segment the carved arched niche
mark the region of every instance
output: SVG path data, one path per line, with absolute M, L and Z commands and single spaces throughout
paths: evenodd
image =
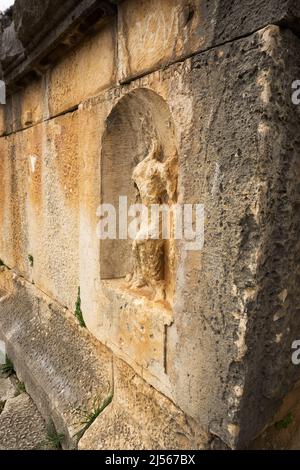
M 131 92 L 122 98 L 113 109 L 107 119 L 105 132 L 102 141 L 101 172 L 101 203 L 111 204 L 117 209 L 119 205 L 119 196 L 128 196 L 128 206 L 137 202 L 137 189 L 133 180 L 133 173 L 138 165 L 148 157 L 156 141 L 160 148 L 160 158 L 162 163 L 173 160 L 172 172 L 177 182 L 177 152 L 175 143 L 174 124 L 168 105 L 161 97 L 151 90 L 142 88 Z M 100 255 L 101 280 L 114 280 L 124 278 L 124 287 L 128 286 L 125 277 L 134 270 L 133 240 L 117 240 L 101 240 Z M 172 239 L 163 243 L 163 275 L 166 299 L 170 305 L 173 296 L 175 255 L 174 242 Z M 136 295 L 152 296 L 148 288 L 132 288 Z M 117 234 L 119 229 L 117 221 Z

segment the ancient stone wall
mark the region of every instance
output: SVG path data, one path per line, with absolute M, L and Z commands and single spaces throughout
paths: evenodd
M 300 333 L 300 323 L 297 315 L 299 267 L 299 165 L 297 148 L 300 127 L 299 110 L 291 101 L 292 82 L 300 77 L 299 8 L 297 1 L 172 0 L 56 2 L 16 0 L 13 17 L 2 19 L 1 62 L 8 93 L 6 106 L 0 106 L 0 256 L 3 266 L 0 275 L 0 287 L 6 294 L 0 302 L 0 331 L 19 372 L 41 412 L 66 434 L 65 448 L 76 446 L 74 409 L 92 406 L 95 396 L 107 401 L 107 406 L 79 443 L 79 448 L 207 448 L 216 446 L 219 438 L 228 447 L 246 447 L 273 419 L 284 397 L 300 377 L 300 369 L 291 363 L 291 345 Z M 160 142 L 161 164 L 171 158 L 177 160 L 170 173 L 177 186 L 173 202 L 205 205 L 205 244 L 199 251 L 187 251 L 184 241 L 173 241 L 164 247 L 164 298 L 156 302 L 147 286 L 129 288 L 125 278 L 133 263 L 131 244 L 125 240 L 99 240 L 97 235 L 99 203 L 117 203 L 119 196 L 135 197 L 132 173 L 148 154 L 154 140 Z M 77 325 L 73 312 L 79 299 L 86 328 Z

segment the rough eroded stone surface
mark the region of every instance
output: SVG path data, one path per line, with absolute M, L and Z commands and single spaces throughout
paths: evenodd
M 102 450 L 106 449 L 133 450 L 149 449 L 153 450 L 174 449 L 203 449 L 208 447 L 210 439 L 208 435 L 201 431 L 194 421 L 190 419 L 169 400 L 144 381 L 128 366 L 122 360 L 114 360 L 114 396 L 111 404 L 101 414 L 87 431 L 79 443 L 79 450 Z
M 248 35 L 270 24 L 281 24 L 288 25 L 299 33 L 299 28 L 300 6 L 298 0 L 271 0 L 267 1 L 263 0 L 215 0 L 215 24 L 213 44 L 218 44 Z M 209 4 L 214 3 L 209 1 Z
M 133 0 L 128 0 L 121 3 L 119 7 L 120 23 L 119 33 L 120 79 L 125 81 L 136 75 L 142 74 L 162 65 L 166 65 L 181 58 L 242 37 L 250 34 L 270 24 L 280 24 L 288 25 L 299 33 L 299 26 L 300 8 L 297 0 L 235 0 L 194 0 L 190 1 L 174 0 L 167 0 L 163 2 L 159 0 L 145 0 L 137 2 Z
M 47 431 L 45 423 L 43 419 L 29 395 L 23 393 L 17 397 L 8 399 L 5 405 L 4 409 L 0 415 L 0 450 L 33 450 L 41 447 L 45 448 L 45 444 L 47 441 Z

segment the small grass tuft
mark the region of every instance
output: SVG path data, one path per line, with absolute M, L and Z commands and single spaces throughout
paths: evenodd
M 5 363 L 1 366 L 1 372 L 6 375 L 9 376 L 13 374 L 15 372 L 13 363 L 12 362 L 8 357 L 6 354 L 6 359 Z
M 106 399 L 102 400 L 98 397 L 94 400 L 91 410 L 81 410 L 82 417 L 82 421 L 76 424 L 83 426 L 82 427 L 82 428 L 73 436 L 78 438 L 79 440 L 83 436 L 86 431 L 92 424 L 96 419 L 112 401 L 113 396 L 111 393 Z
M 32 255 L 30 253 L 28 256 L 28 260 L 31 267 L 33 267 L 34 263 L 34 259 Z
M 5 264 L 1 258 L 0 261 L 0 267 L 5 267 Z
M 293 421 L 293 417 L 291 411 L 286 417 L 279 421 L 275 423 L 275 428 L 278 430 L 282 430 L 287 428 Z
M 48 425 L 47 430 L 47 443 L 50 444 L 53 449 L 60 450 L 62 447 L 62 445 L 61 445 L 65 437 L 65 435 L 57 432 L 53 423 L 52 422 Z
M 78 293 L 77 300 L 75 306 L 75 311 L 74 313 L 76 317 L 79 322 L 80 326 L 85 327 L 86 327 L 86 324 L 85 324 L 81 308 L 81 302 L 80 291 L 80 287 L 78 287 Z

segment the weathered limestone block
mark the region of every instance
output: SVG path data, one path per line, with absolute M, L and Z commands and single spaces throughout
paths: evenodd
M 33 214 L 41 193 L 40 166 L 37 156 L 41 156 L 41 126 L 36 126 L 25 131 L 0 138 L 1 151 L 1 164 L 2 169 L 0 172 L 1 180 L 1 184 L 4 190 L 1 194 L 0 199 L 1 210 L 0 213 L 2 229 L 1 234 L 1 242 L 0 257 L 9 267 L 14 268 L 28 279 L 31 277 L 31 269 L 28 257 L 31 253 L 34 244 L 36 227 L 34 227 L 35 221 Z M 38 171 L 33 173 L 33 169 Z
M 1 229 L 0 240 L 0 259 L 10 266 L 13 265 L 13 247 L 11 242 L 12 238 L 12 227 L 11 223 L 12 217 L 11 184 L 11 179 L 12 171 L 9 148 L 10 144 L 9 139 L 2 137 L 0 139 L 0 184 L 1 188 L 0 195 L 0 225 Z
M 242 37 L 250 34 L 270 24 L 278 24 L 287 25 L 296 32 L 299 32 L 300 6 L 298 0 L 271 0 L 267 1 L 261 0 L 216 0 L 214 14 L 214 25 L 215 23 L 213 42 L 214 45 Z
M 120 24 L 119 35 L 119 76 L 120 80 L 149 71 L 153 68 L 197 50 L 208 44 L 207 31 L 203 27 L 203 19 L 202 10 L 204 2 L 190 2 L 178 0 L 169 0 L 162 2 L 155 0 L 137 2 L 133 0 L 127 0 L 119 5 Z
M 7 96 L 7 102 L 4 108 L 4 118 L 5 130 L 7 134 L 21 130 L 25 128 L 30 127 L 42 121 L 43 119 L 48 117 L 48 110 L 47 99 L 45 84 L 45 80 L 35 78 L 25 87 L 20 89 L 13 94 Z
M 298 154 L 300 121 L 300 108 L 292 103 L 292 82 L 300 75 L 299 64 L 299 39 L 290 32 L 272 26 L 258 33 L 260 38 L 265 59 L 269 61 L 269 71 L 263 71 L 260 67 L 257 82 L 261 90 L 261 100 L 265 108 L 258 130 L 260 136 L 259 145 L 265 158 L 259 161 L 256 166 L 260 182 L 257 186 L 260 195 L 254 209 L 245 220 L 244 233 L 244 249 L 255 248 L 252 259 L 255 264 L 251 263 L 240 278 L 245 284 L 244 296 L 247 315 L 246 338 L 247 352 L 243 369 L 247 370 L 245 383 L 244 402 L 239 414 L 241 432 L 240 437 L 240 444 L 248 440 L 264 427 L 265 422 L 272 419 L 280 401 L 299 378 L 300 368 L 291 363 L 292 342 L 300 336 L 298 279 L 299 271 L 299 231 L 300 227 L 299 212 L 299 158 Z M 255 265 L 255 277 L 248 276 Z M 242 264 L 237 264 L 237 269 L 242 273 Z M 253 415 L 253 409 L 257 409 L 257 414 Z M 259 408 L 255 408 L 259 401 Z
M 27 239 L 28 232 L 26 226 L 27 222 L 26 213 L 27 170 L 23 158 L 17 158 L 20 141 L 13 136 L 8 137 L 1 137 L 0 142 L 1 155 L 0 164 L 0 178 L 2 190 L 0 196 L 0 216 L 1 226 L 0 249 L 0 257 L 4 263 L 11 267 L 16 266 L 18 270 L 24 274 L 28 273 L 26 256 L 28 240 Z
M 119 79 L 125 81 L 137 75 L 141 75 L 163 65 L 165 66 L 184 57 L 220 44 L 238 39 L 270 24 L 279 24 L 288 25 L 296 31 L 299 31 L 300 8 L 298 0 L 271 0 L 267 2 L 263 0 L 230 0 L 191 1 L 187 0 L 169 0 L 162 2 L 158 0 L 143 1 L 127 0 L 119 5 L 120 26 L 119 31 Z
M 57 299 L 62 304 L 70 309 L 74 309 L 79 285 L 78 249 L 79 225 L 78 200 L 79 194 L 78 180 L 79 176 L 78 145 L 78 132 L 77 113 L 66 115 L 42 124 L 35 125 L 25 130 L 0 139 L 1 156 L 0 165 L 0 179 L 3 190 L 0 195 L 0 219 L 1 223 L 0 250 L 0 257 L 9 267 L 14 268 L 28 279 L 34 281 L 40 289 Z
M 247 38 L 234 42 L 193 58 L 192 72 L 194 116 L 193 125 L 199 139 L 192 139 L 188 159 L 180 166 L 186 201 L 196 197 L 205 204 L 205 244 L 201 254 L 188 253 L 182 267 L 189 280 L 189 289 L 183 283 L 177 287 L 180 310 L 174 313 L 177 345 L 169 361 L 175 363 L 173 379 L 178 394 L 175 403 L 182 403 L 181 397 L 188 396 L 194 389 L 192 403 L 199 405 L 199 419 L 207 414 L 205 410 L 214 410 L 207 416 L 209 429 L 230 445 L 242 446 L 257 434 L 275 411 L 279 400 L 298 378 L 300 371 L 291 364 L 291 344 L 299 333 L 299 318 L 294 309 L 298 302 L 297 275 L 293 267 L 293 259 L 298 259 L 298 213 L 296 209 L 299 189 L 297 151 L 299 112 L 291 102 L 291 83 L 300 73 L 293 59 L 299 55 L 299 41 L 292 33 L 282 31 L 276 27 L 269 27 Z M 201 391 L 196 392 L 196 374 L 199 378 Z M 277 323 L 278 313 L 282 320 Z
M 47 117 L 47 104 L 43 95 L 44 89 L 43 81 L 35 79 L 27 86 L 7 96 L 7 101 L 3 113 L 3 125 L 5 130 L 5 134 L 8 135 L 22 130 L 35 124 L 37 124 L 42 121 L 43 117 Z
M 101 330 L 101 341 L 106 344 L 119 356 L 131 364 L 140 375 L 166 394 L 170 396 L 172 392 L 166 370 L 166 353 L 167 331 L 173 321 L 172 313 L 169 308 L 164 307 L 158 303 L 150 301 L 137 293 L 129 290 L 124 280 L 103 281 L 101 295 L 99 299 L 99 309 L 102 313 L 98 321 L 98 331 Z
M 45 91 L 48 102 L 49 112 L 52 116 L 57 114 L 79 104 L 82 101 L 97 94 L 104 89 L 109 87 L 115 82 L 116 68 L 116 58 L 115 54 L 116 44 L 115 20 L 113 18 L 110 23 L 95 35 L 91 38 L 87 38 L 80 45 L 59 61 L 49 73 L 49 78 L 46 91 Z
M 0 338 L 5 341 L 8 355 L 13 363 L 19 379 L 25 383 L 26 389 L 47 422 L 52 419 L 58 432 L 65 434 L 64 447 L 75 447 L 77 439 L 74 434 L 83 426 L 78 425 L 85 419 L 84 410 L 92 411 L 93 404 L 96 399 L 103 400 L 108 398 L 112 391 L 112 370 L 111 353 L 99 343 L 94 341 L 84 329 L 80 328 L 73 315 L 51 300 L 30 284 L 20 279 L 16 278 L 13 291 L 0 302 Z M 3 273 L 0 273 L 0 285 L 1 285 Z
M 198 449 L 204 449 L 209 447 L 210 437 L 200 429 L 193 420 L 189 418 L 170 401 L 150 386 L 142 379 L 124 362 L 120 360 L 114 360 L 114 396 L 111 404 L 101 414 L 87 431 L 79 443 L 79 450 L 103 450 L 107 449 L 126 450 L 134 450 L 149 449 L 153 450 Z
M 70 113 L 49 121 L 39 126 L 38 140 L 38 147 L 34 148 L 35 141 L 34 134 L 34 128 L 28 130 L 29 136 L 26 156 L 29 169 L 29 215 L 30 237 L 31 243 L 29 253 L 34 257 L 34 264 L 30 272 L 33 279 L 39 288 L 57 300 L 63 305 L 73 310 L 76 302 L 79 283 L 79 205 L 79 165 L 78 148 L 79 130 L 77 113 Z

